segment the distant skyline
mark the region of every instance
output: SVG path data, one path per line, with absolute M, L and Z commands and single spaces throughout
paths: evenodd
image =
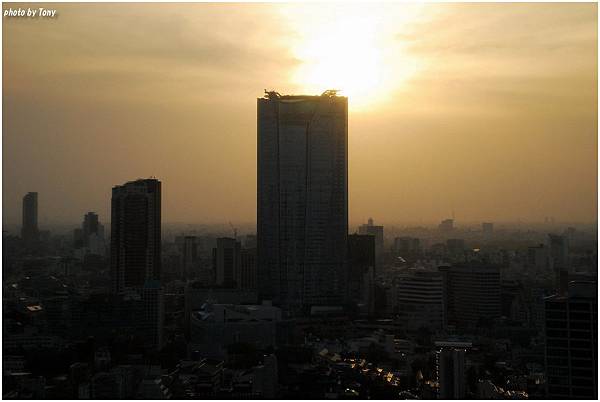
M 38 191 L 39 229 L 48 224 L 81 222 L 86 212 L 96 211 L 102 223 L 109 222 L 111 187 L 123 182 L 154 176 L 162 182 L 162 221 L 198 223 L 254 222 L 256 214 L 256 100 L 266 88 L 289 94 L 316 94 L 336 86 L 349 98 L 349 219 L 351 227 L 373 217 L 376 222 L 410 222 L 435 223 L 456 213 L 457 222 L 542 222 L 547 215 L 557 222 L 592 222 L 597 220 L 597 4 L 521 3 L 330 5 L 309 4 L 192 4 L 42 3 L 43 8 L 56 7 L 59 16 L 53 20 L 3 19 L 3 225 L 20 225 L 23 195 Z M 36 7 L 32 4 L 5 3 L 3 7 Z

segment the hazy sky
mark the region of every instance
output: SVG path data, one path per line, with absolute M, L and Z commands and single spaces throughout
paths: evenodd
M 3 223 L 20 223 L 22 196 L 29 191 L 39 191 L 40 223 L 79 222 L 86 211 L 97 211 L 104 222 L 109 220 L 111 186 L 137 178 L 155 176 L 163 182 L 163 222 L 253 222 L 256 210 L 256 100 L 266 87 L 284 93 L 317 93 L 336 86 L 349 96 L 349 210 L 352 224 L 372 216 L 379 222 L 434 222 L 455 213 L 458 221 L 541 221 L 547 215 L 559 220 L 584 221 L 597 219 L 597 4 L 384 4 L 380 5 L 188 4 L 3 4 L 3 8 L 40 7 L 58 10 L 57 19 L 3 18 Z

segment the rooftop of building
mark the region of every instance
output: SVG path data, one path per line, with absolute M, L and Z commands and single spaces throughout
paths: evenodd
M 263 98 L 258 99 L 266 99 L 270 100 L 274 99 L 289 100 L 298 100 L 311 99 L 323 97 L 334 97 L 347 99 L 345 98 L 347 97 L 339 96 L 338 95 L 339 90 L 335 89 L 330 89 L 325 91 L 320 95 L 282 95 L 278 92 L 273 90 L 269 91 L 265 89 Z

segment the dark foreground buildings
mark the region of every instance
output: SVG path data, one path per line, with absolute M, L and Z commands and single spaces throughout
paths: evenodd
M 345 297 L 344 272 L 346 268 L 346 259 L 348 224 L 347 170 L 348 98 L 336 96 L 335 91 L 326 91 L 322 96 L 283 96 L 271 91 L 257 101 L 258 125 L 258 157 L 257 220 L 259 283 L 261 295 L 292 312 L 298 312 L 316 305 L 341 305 Z

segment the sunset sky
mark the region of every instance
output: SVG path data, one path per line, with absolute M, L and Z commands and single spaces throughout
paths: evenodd
M 266 88 L 289 94 L 317 94 L 334 87 L 349 97 L 349 208 L 351 224 L 372 217 L 381 222 L 437 222 L 455 212 L 458 221 L 541 221 L 548 215 L 559 221 L 595 221 L 597 217 L 597 4 L 391 4 L 370 5 L 318 4 L 76 4 L 3 4 L 3 8 L 42 7 L 57 10 L 57 19 L 3 18 L 3 224 L 20 223 L 22 196 L 29 191 L 39 191 L 40 227 L 47 223 L 79 223 L 86 211 L 98 211 L 101 221 L 109 222 L 111 186 L 138 178 L 155 176 L 163 182 L 163 222 L 254 222 L 256 214 L 256 100 Z

